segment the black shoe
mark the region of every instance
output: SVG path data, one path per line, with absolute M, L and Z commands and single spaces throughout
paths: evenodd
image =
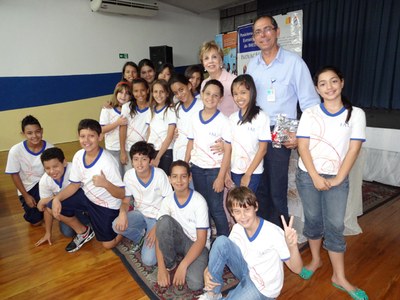
M 77 234 L 73 240 L 66 246 L 65 250 L 70 253 L 74 252 L 80 249 L 85 243 L 90 241 L 95 235 L 94 231 L 93 230 L 90 226 L 88 226 L 86 232 L 82 234 Z

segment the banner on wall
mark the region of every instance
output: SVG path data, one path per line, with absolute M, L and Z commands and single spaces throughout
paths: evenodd
M 238 36 L 237 31 L 233 31 L 235 32 L 231 32 L 224 34 L 217 34 L 215 37 L 215 41 L 220 48 L 223 49 L 224 55 L 223 64 L 224 62 L 224 68 L 229 72 L 235 74 L 237 74 L 237 38 Z
M 284 48 L 300 55 L 302 55 L 302 45 L 303 13 L 301 9 L 297 11 L 290 12 L 284 15 L 276 15 L 274 17 L 278 24 L 280 29 L 280 36 L 278 39 L 278 44 Z M 253 41 L 252 24 L 248 24 L 238 27 L 237 35 L 238 39 L 237 72 L 238 74 L 242 74 L 246 73 L 249 60 L 258 55 L 260 51 Z

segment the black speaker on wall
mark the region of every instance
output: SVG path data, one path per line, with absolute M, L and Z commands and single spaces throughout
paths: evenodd
M 164 63 L 168 63 L 173 64 L 173 58 L 172 47 L 171 47 L 165 45 L 161 46 L 153 46 L 149 47 L 150 57 L 150 59 L 153 63 L 156 69 L 157 69 Z

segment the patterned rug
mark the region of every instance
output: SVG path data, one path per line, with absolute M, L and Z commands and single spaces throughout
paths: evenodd
M 373 182 L 363 181 L 362 189 L 363 205 L 363 210 L 364 214 L 369 212 L 391 200 L 400 195 L 400 187 L 398 187 L 382 184 L 377 182 Z
M 122 242 L 116 247 L 113 250 L 120 258 L 134 279 L 145 292 L 150 299 L 161 300 L 193 300 L 203 293 L 203 290 L 196 291 L 192 291 L 185 285 L 183 288 L 179 289 L 173 286 L 166 288 L 159 287 L 157 283 L 157 267 L 148 267 L 142 264 L 141 259 L 140 251 L 133 254 L 128 251 L 132 248 L 132 242 L 124 238 Z M 236 285 L 237 281 L 231 272 L 226 268 L 223 275 L 224 283 L 223 293 L 228 291 Z M 171 278 L 173 278 L 173 270 L 171 273 Z
M 198 295 L 202 294 L 202 291 L 190 291 L 186 285 L 181 289 L 176 288 L 172 286 L 168 288 L 162 288 L 157 285 L 157 267 L 148 267 L 142 264 L 141 260 L 140 251 L 133 254 L 128 252 L 132 247 L 132 242 L 125 238 L 113 251 L 118 255 L 131 275 L 140 286 L 143 289 L 150 299 L 161 300 L 194 300 Z M 380 183 L 363 181 L 362 191 L 363 203 L 363 210 L 365 214 L 400 195 L 400 187 L 396 187 L 382 184 Z M 237 284 L 237 281 L 231 272 L 226 268 L 224 272 L 224 285 L 223 292 L 227 293 L 231 289 Z M 305 247 L 300 247 L 300 249 L 307 248 Z M 171 277 L 174 275 L 171 272 Z

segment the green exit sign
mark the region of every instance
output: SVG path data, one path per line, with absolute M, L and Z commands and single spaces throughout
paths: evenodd
M 119 58 L 122 59 L 128 59 L 128 54 L 126 53 L 119 53 Z

